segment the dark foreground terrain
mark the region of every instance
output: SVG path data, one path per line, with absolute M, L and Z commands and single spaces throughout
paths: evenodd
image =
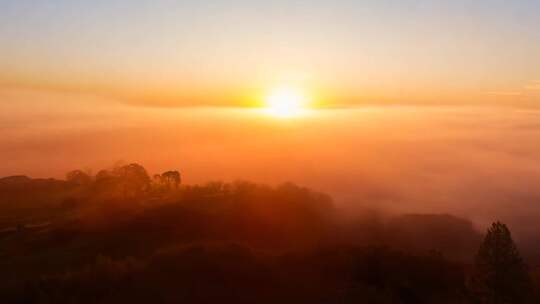
M 369 210 L 352 215 L 336 210 L 329 196 L 290 184 L 271 187 L 244 182 L 228 183 L 215 182 L 200 186 L 181 185 L 180 175 L 174 170 L 152 177 L 140 165 L 132 164 L 98 172 L 95 176 L 78 170 L 68 173 L 66 180 L 36 179 L 20 176 L 0 179 L 0 303 L 382 303 L 536 303 L 535 267 L 522 260 L 505 225 L 496 223 L 484 237 L 469 221 L 448 215 L 421 214 L 388 216 Z

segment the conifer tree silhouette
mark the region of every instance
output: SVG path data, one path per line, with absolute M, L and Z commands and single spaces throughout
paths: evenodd
M 480 247 L 475 261 L 476 267 L 476 274 L 473 282 L 475 289 L 476 299 L 481 303 L 497 304 L 516 303 L 532 303 L 532 283 L 528 273 L 528 269 L 521 256 L 512 238 L 509 230 L 506 225 L 500 222 L 495 222 L 488 230 L 484 240 Z

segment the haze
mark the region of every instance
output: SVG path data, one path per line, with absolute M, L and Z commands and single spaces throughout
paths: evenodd
M 11 91 L 2 93 L 1 118 L 0 176 L 23 174 L 38 177 L 61 177 L 72 168 L 95 169 L 110 167 L 116 163 L 136 160 L 146 166 L 150 172 L 160 172 L 170 168 L 181 168 L 185 183 L 200 183 L 216 180 L 234 181 L 238 179 L 273 184 L 291 181 L 331 194 L 339 206 L 359 209 L 367 207 L 393 212 L 447 212 L 472 219 L 481 227 L 496 217 L 519 225 L 515 229 L 520 235 L 531 234 L 538 228 L 536 219 L 540 214 L 536 203 L 540 196 L 540 191 L 534 186 L 540 182 L 540 169 L 537 165 L 540 157 L 540 112 L 536 110 L 495 107 L 429 107 L 407 106 L 313 110 L 305 116 L 284 119 L 267 115 L 255 109 L 229 108 L 159 108 L 132 106 L 110 100 L 70 94 L 47 94 L 32 92 Z
M 0 0 L 0 270 L 0 298 L 3 303 L 310 303 L 452 303 L 519 304 L 540 303 L 540 5 L 539 0 L 451 0 L 303 1 L 217 0 L 213 1 L 133 0 Z

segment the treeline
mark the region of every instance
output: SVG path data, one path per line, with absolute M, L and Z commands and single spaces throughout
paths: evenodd
M 535 303 L 537 286 L 531 278 L 534 274 L 521 257 L 507 227 L 496 222 L 484 236 L 477 232 L 469 221 L 448 215 L 410 215 L 388 216 L 372 211 L 362 212 L 345 220 L 327 195 L 288 183 L 274 187 L 245 182 L 214 182 L 203 185 L 183 185 L 180 172 L 172 170 L 152 176 L 139 164 L 129 164 L 91 174 L 80 170 L 69 172 L 65 180 L 35 179 L 20 176 L 0 179 L 0 297 L 3 303 L 210 303 L 217 302 L 233 303 Z

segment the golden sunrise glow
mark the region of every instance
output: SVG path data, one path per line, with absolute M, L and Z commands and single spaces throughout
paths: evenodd
M 281 117 L 292 117 L 301 115 L 307 109 L 309 101 L 305 93 L 298 89 L 285 87 L 281 87 L 273 90 L 267 95 L 265 100 L 266 106 L 266 112 L 272 116 Z

